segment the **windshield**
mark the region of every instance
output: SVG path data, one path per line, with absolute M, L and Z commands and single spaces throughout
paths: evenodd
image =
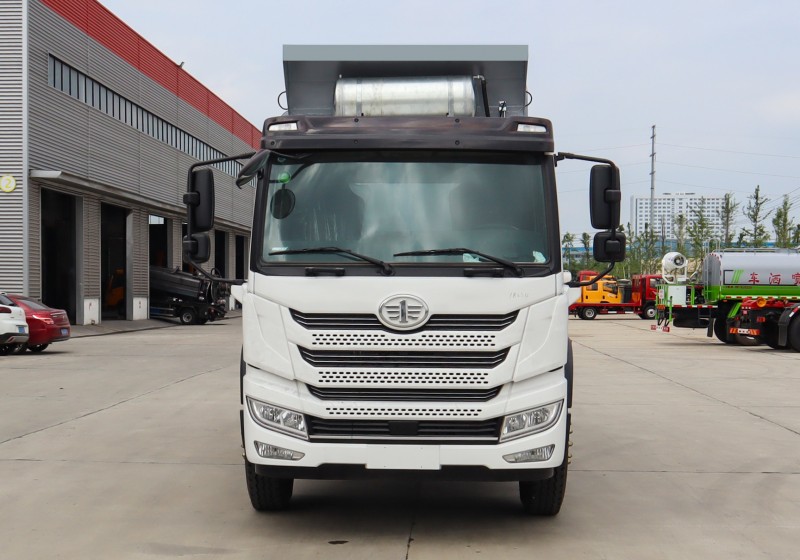
M 328 252 L 284 253 L 305 249 L 336 247 L 392 263 L 471 263 L 492 262 L 474 254 L 439 254 L 395 256 L 396 253 L 451 248 L 466 248 L 518 263 L 548 263 L 551 259 L 542 158 L 524 154 L 426 152 L 400 152 L 370 153 L 367 160 L 364 152 L 304 154 L 299 160 L 274 154 L 267 176 L 263 210 L 265 223 L 261 257 L 267 263 L 335 263 L 339 265 L 359 261 L 345 253 Z

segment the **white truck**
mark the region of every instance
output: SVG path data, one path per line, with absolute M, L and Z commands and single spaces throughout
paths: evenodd
M 624 258 L 625 238 L 619 231 L 619 172 L 611 161 L 571 154 L 555 154 L 551 121 L 526 116 L 527 46 L 423 47 L 285 46 L 286 114 L 265 120 L 260 150 L 245 163 L 236 182 L 256 185 L 249 277 L 232 292 L 242 306 L 241 420 L 246 482 L 255 510 L 282 510 L 289 505 L 295 479 L 340 479 L 386 477 L 518 482 L 523 509 L 535 515 L 556 515 L 562 505 L 567 476 L 573 365 L 567 327 L 571 277 L 562 267 L 555 176 L 555 164 L 564 157 L 592 161 L 590 192 L 592 225 L 600 231 L 594 241 L 594 258 L 611 264 Z M 210 257 L 207 231 L 213 227 L 214 185 L 208 161 L 190 168 L 187 194 L 188 230 L 184 242 L 185 259 L 198 267 Z

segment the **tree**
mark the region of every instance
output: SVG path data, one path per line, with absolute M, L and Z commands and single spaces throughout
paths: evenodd
M 702 196 L 698 205 L 689 208 L 691 219 L 687 227 L 687 233 L 692 249 L 692 254 L 698 267 L 702 263 L 707 253 L 708 247 L 708 242 L 712 239 L 713 233 L 713 227 L 710 220 L 707 215 L 706 200 Z
M 570 270 L 572 269 L 572 251 L 573 245 L 575 241 L 575 235 L 567 231 L 562 238 L 562 252 L 567 262 L 567 269 Z
M 673 225 L 673 229 L 676 240 L 676 249 L 678 252 L 685 253 L 686 249 L 687 219 L 683 212 L 674 217 Z
M 585 270 L 590 268 L 590 261 L 591 253 L 592 239 L 591 235 L 587 232 L 583 232 L 581 236 L 581 242 L 584 249 L 583 258 L 583 269 Z
M 770 200 L 760 195 L 760 185 L 757 185 L 753 194 L 749 196 L 747 206 L 743 209 L 743 213 L 750 224 L 751 228 L 742 228 L 742 232 L 746 238 L 749 238 L 750 246 L 755 248 L 764 246 L 769 237 L 764 222 L 773 211 L 765 211 L 764 207 Z
M 735 214 L 740 205 L 733 197 L 733 193 L 725 193 L 721 208 L 716 212 L 721 222 L 722 228 L 722 234 L 721 243 L 723 248 L 733 246 Z
M 799 224 L 797 225 L 796 225 L 793 233 L 791 242 L 793 247 L 800 247 L 800 224 Z
M 788 195 L 784 195 L 782 205 L 776 209 L 772 222 L 775 234 L 775 245 L 778 247 L 788 247 L 792 246 L 792 236 L 794 228 L 793 220 L 790 216 L 792 205 L 789 199 Z

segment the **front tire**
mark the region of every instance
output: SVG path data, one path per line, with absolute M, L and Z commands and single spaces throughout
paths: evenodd
M 594 320 L 597 315 L 597 311 L 595 308 L 591 307 L 587 307 L 583 309 L 583 311 L 582 318 L 588 320 Z
M 651 305 L 647 305 L 644 309 L 640 317 L 645 320 L 651 320 L 655 319 L 656 315 L 656 310 L 655 306 Z
M 255 471 L 255 465 L 245 458 L 245 468 L 247 488 L 252 507 L 257 511 L 278 511 L 287 509 L 290 503 L 293 491 L 293 485 L 294 479 L 285 479 L 265 477 L 258 475 Z
M 524 510 L 527 514 L 541 516 L 554 516 L 559 513 L 565 494 L 567 479 L 569 459 L 568 455 L 569 449 L 570 415 L 568 412 L 567 419 L 567 435 L 563 461 L 561 465 L 554 469 L 554 475 L 549 479 L 533 481 L 519 481 L 519 488 L 520 499 Z
M 45 343 L 47 344 L 31 345 L 27 346 L 27 349 L 31 352 L 35 353 L 39 353 L 45 350 L 49 345 L 49 343 Z

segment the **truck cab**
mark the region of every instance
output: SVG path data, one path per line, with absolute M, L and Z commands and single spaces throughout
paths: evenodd
M 525 87 L 527 49 L 515 47 L 436 47 L 424 48 L 286 47 L 287 114 L 265 120 L 260 151 L 243 164 L 238 183 L 256 186 L 249 276 L 232 294 L 242 303 L 243 337 L 240 394 L 246 481 L 252 505 L 257 511 L 288 508 L 295 478 L 407 477 L 518 482 L 522 506 L 531 514 L 554 515 L 560 510 L 566 485 L 573 368 L 567 329 L 570 275 L 562 269 L 555 176 L 556 161 L 570 157 L 599 162 L 591 173 L 592 221 L 600 231 L 595 240 L 595 258 L 609 262 L 624 258 L 624 235 L 616 231 L 619 219 L 619 173 L 609 160 L 555 154 L 550 120 L 528 116 Z M 184 252 L 193 263 L 207 258 L 206 232 L 213 221 L 213 174 L 200 164 L 191 172 L 187 197 L 190 218 Z

